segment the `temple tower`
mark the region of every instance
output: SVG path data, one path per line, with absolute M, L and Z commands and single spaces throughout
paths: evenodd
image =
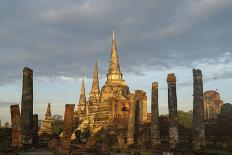
M 83 121 L 81 120 L 84 119 L 86 111 L 85 112 L 86 108 L 86 104 L 87 104 L 86 100 L 85 89 L 85 84 L 84 79 L 83 77 L 82 83 L 80 96 L 77 112 L 76 117 L 78 117 L 79 121 Z
M 113 30 L 112 37 L 112 43 L 111 52 L 110 63 L 108 72 L 107 76 L 107 80 L 101 90 L 101 95 L 99 107 L 96 114 L 94 126 L 99 129 L 102 127 L 107 125 L 112 120 L 116 119 L 120 119 L 121 122 L 128 123 L 125 121 L 123 121 L 128 119 L 128 114 L 130 95 L 129 87 L 126 84 L 122 77 L 123 75 L 121 72 L 118 58 L 118 54 L 116 44 L 115 33 Z M 127 128 L 127 125 L 124 126 Z
M 95 98 L 93 99 L 99 100 L 100 98 L 100 92 L 99 85 L 98 70 L 98 66 L 97 61 L 94 68 L 94 71 L 93 78 L 92 87 L 90 93 L 89 92 L 90 99 Z
M 99 87 L 98 70 L 98 66 L 96 62 L 94 69 L 93 80 L 92 84 L 92 88 L 89 94 L 88 105 L 89 106 L 89 110 L 90 128 L 93 128 L 95 116 L 97 112 L 98 107 L 100 103 L 100 92 Z
M 54 132 L 51 116 L 51 107 L 50 103 L 48 103 L 47 110 L 45 115 L 45 119 L 43 120 L 39 131 L 39 135 L 47 135 L 47 136 L 55 134 L 54 133 Z
M 176 86 L 176 78 L 174 73 L 170 73 L 172 74 L 168 74 L 167 80 L 168 86 L 168 100 L 169 118 L 169 143 L 171 148 L 175 148 L 179 141 L 178 124 L 177 104 Z
M 106 84 L 125 84 L 125 82 L 122 78 L 123 74 L 121 72 L 119 64 L 117 49 L 116 44 L 115 33 L 113 30 L 112 35 L 112 39 L 111 56 L 109 69 L 108 71 Z
M 202 75 L 201 70 L 197 69 L 193 69 L 193 82 L 194 80 L 193 87 L 193 97 L 194 95 L 193 102 L 193 140 L 193 149 L 201 149 L 205 144 L 205 139 L 204 120 L 204 105 L 203 90 L 203 86 Z
M 33 130 L 32 132 L 33 124 L 33 71 L 29 68 L 25 67 L 23 70 L 23 87 L 22 92 L 21 111 L 21 116 L 20 120 L 21 122 L 21 126 L 22 134 L 23 144 L 32 144 L 33 142 Z
M 160 137 L 159 120 L 159 115 L 158 98 L 158 82 L 153 82 L 152 84 L 151 107 L 151 133 L 152 143 L 153 147 L 154 147 L 160 144 Z

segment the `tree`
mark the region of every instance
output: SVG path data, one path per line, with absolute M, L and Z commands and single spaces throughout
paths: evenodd
M 190 129 L 192 128 L 192 111 L 185 112 L 180 110 L 178 112 L 178 124 L 182 125 L 187 128 Z M 168 117 L 168 114 L 164 114 L 166 115 L 160 115 L 163 117 Z
M 63 124 L 64 120 L 63 122 L 63 116 L 59 115 L 53 115 L 51 118 L 53 123 L 53 127 L 56 135 L 59 135 L 63 130 Z
M 9 122 L 5 122 L 4 127 L 5 128 L 9 128 Z
M 192 112 L 191 111 L 187 112 L 182 111 L 178 111 L 178 120 L 179 124 L 180 124 L 189 129 L 192 128 Z

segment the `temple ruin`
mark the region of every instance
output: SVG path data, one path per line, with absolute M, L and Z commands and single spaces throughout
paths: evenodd
M 168 151 L 177 153 L 186 151 L 199 154 L 206 152 L 204 146 L 232 146 L 232 141 L 231 128 L 231 116 L 232 106 L 229 104 L 224 104 L 220 97 L 219 93 L 215 91 L 206 91 L 203 95 L 203 83 L 201 70 L 197 69 L 193 69 L 193 112 L 183 113 L 187 115 L 191 114 L 190 125 L 181 124 L 177 104 L 176 76 L 173 72 L 167 75 L 167 93 L 168 115 L 159 115 L 159 83 L 154 81 L 151 85 L 151 112 L 148 112 L 148 93 L 139 89 L 132 92 L 123 77 L 122 72 L 120 68 L 115 34 L 113 30 L 110 62 L 106 81 L 100 89 L 98 74 L 98 64 L 96 63 L 94 67 L 92 86 L 88 96 L 86 96 L 85 84 L 84 77 L 82 81 L 80 96 L 78 105 L 72 104 L 65 104 L 64 120 L 60 120 L 63 126 L 63 130 L 55 134 L 54 122 L 52 122 L 51 105 L 52 104 L 48 103 L 45 117 L 39 126 L 38 114 L 33 114 L 33 71 L 25 66 L 23 73 L 23 88 L 21 106 L 21 117 L 20 112 L 19 105 L 10 105 L 12 128 L 0 129 L 0 155 L 4 145 L 7 145 L 10 140 L 10 152 L 35 151 L 45 150 L 49 153 L 58 154 L 77 154 L 81 153 L 86 154 L 90 153 L 101 154 L 106 154 L 110 152 L 138 154 L 146 152 L 152 154 L 157 151 L 164 152 Z M 6 138 L 1 135 L 7 135 Z
M 220 95 L 217 91 L 211 90 L 209 91 L 205 91 L 204 94 L 204 118 L 207 119 L 217 119 L 219 114 L 221 110 L 222 105 L 223 107 L 223 102 L 220 97 Z

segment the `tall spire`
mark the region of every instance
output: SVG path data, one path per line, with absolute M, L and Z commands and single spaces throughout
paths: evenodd
M 51 116 L 51 109 L 50 102 L 49 102 L 47 107 L 47 111 L 45 115 L 46 118 L 50 118 Z
M 85 90 L 84 77 L 83 77 L 82 81 L 81 94 L 81 95 L 85 96 Z
M 96 96 L 98 99 L 100 94 L 99 85 L 98 72 L 98 68 L 97 61 L 94 68 L 94 70 L 93 79 L 91 92 L 90 93 L 89 95 L 92 97 L 92 96 Z
M 111 55 L 109 70 L 107 76 L 107 82 L 114 81 L 114 83 L 122 80 L 122 74 L 120 70 L 119 62 L 118 57 L 116 44 L 115 33 L 113 29 L 112 36 L 112 40 Z
M 79 106 L 82 106 L 86 104 L 86 100 L 85 89 L 84 77 L 83 76 L 82 82 L 81 91 L 80 95 Z

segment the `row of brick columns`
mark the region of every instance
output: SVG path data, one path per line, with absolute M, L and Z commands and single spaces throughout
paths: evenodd
M 193 136 L 192 143 L 192 149 L 201 149 L 205 145 L 204 124 L 204 116 L 203 93 L 203 86 L 202 75 L 201 71 L 197 69 L 193 69 L 193 94 L 194 98 L 193 103 L 193 127 L 192 132 Z M 176 81 L 176 77 L 174 73 L 172 73 L 167 75 L 168 93 L 168 99 L 169 121 L 169 148 L 176 148 L 179 142 L 178 121 L 177 104 Z M 133 144 L 137 145 L 139 143 L 138 134 L 141 123 L 142 118 L 141 111 L 143 110 L 141 105 L 141 101 L 137 94 L 131 94 L 130 101 L 131 103 L 129 109 L 128 132 L 127 141 L 129 145 Z M 158 85 L 157 81 L 152 83 L 151 102 L 151 137 L 152 147 L 155 148 L 160 145 L 160 138 L 159 119 L 158 96 Z

